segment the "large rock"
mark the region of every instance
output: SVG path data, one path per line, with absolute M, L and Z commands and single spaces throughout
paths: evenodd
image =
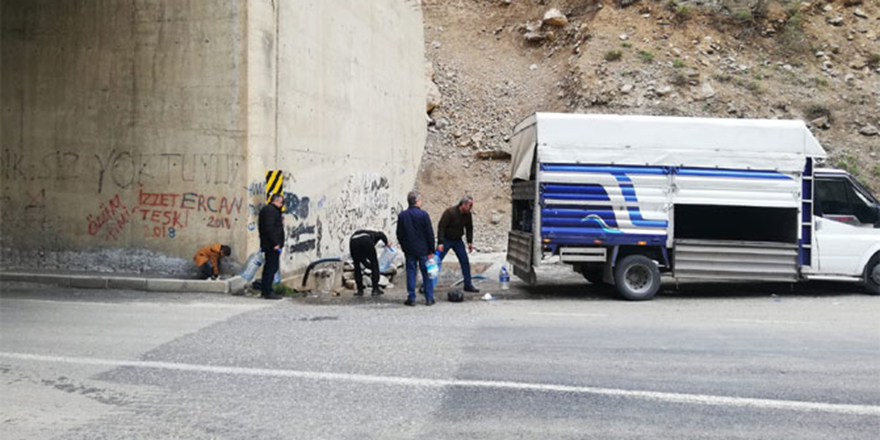
M 552 8 L 545 13 L 542 21 L 543 25 L 548 26 L 563 27 L 568 25 L 568 20 L 564 14 L 556 8 Z
M 617 0 L 616 2 L 618 7 L 623 8 L 627 7 L 640 2 L 640 0 Z
M 844 20 L 842 16 L 837 16 L 833 17 L 827 17 L 826 22 L 834 26 L 841 26 L 844 24 Z
M 434 81 L 434 77 L 435 73 L 431 62 L 425 62 L 425 73 L 426 95 L 426 111 L 429 113 L 441 104 L 442 96 L 437 85 Z
M 877 136 L 880 132 L 877 127 L 869 124 L 860 129 L 859 133 L 862 135 L 871 137 L 872 136 Z
M 543 42 L 547 39 L 547 35 L 545 33 L 537 31 L 531 31 L 524 34 L 524 39 L 529 43 L 538 44 Z
M 508 152 L 501 149 L 491 149 L 493 150 L 483 151 L 476 153 L 476 157 L 482 159 L 505 160 L 511 159 L 511 153 Z
M 710 99 L 714 97 L 716 93 L 715 89 L 708 83 L 704 83 L 701 90 L 702 94 L 702 99 Z

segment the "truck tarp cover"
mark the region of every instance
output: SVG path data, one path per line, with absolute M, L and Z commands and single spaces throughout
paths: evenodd
M 678 166 L 702 168 L 769 170 L 784 172 L 802 172 L 807 157 L 824 158 L 826 153 L 802 121 L 792 120 L 763 120 L 607 115 L 537 113 L 526 119 L 516 127 L 512 142 L 512 176 L 514 180 L 529 180 L 536 148 L 540 163 L 572 163 L 647 166 Z

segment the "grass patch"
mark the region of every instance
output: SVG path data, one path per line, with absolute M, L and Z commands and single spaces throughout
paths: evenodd
M 682 59 L 675 59 L 673 62 L 673 67 L 677 69 L 683 68 L 685 65 Z
M 880 165 L 876 165 L 872 168 L 871 173 L 874 177 L 880 177 Z
M 671 80 L 671 83 L 676 86 L 681 87 L 687 85 L 688 81 L 688 80 L 687 76 L 679 72 L 675 74 Z
M 606 52 L 604 56 L 604 60 L 610 62 L 619 61 L 622 57 L 622 52 L 619 50 L 611 50 L 607 52 Z
M 876 53 L 871 53 L 873 54 L 870 54 L 867 61 L 867 65 L 873 69 L 880 67 L 880 54 Z
M 729 74 L 715 74 L 711 77 L 715 80 L 721 83 L 729 83 L 734 78 Z
M 782 52 L 789 55 L 802 54 L 810 50 L 810 41 L 804 30 L 805 18 L 801 12 L 797 10 L 788 17 L 783 26 L 778 39 L 779 43 L 779 47 Z
M 299 292 L 281 283 L 273 284 L 273 292 L 279 295 L 293 297 L 305 297 L 307 293 L 303 292 Z
M 823 117 L 827 118 L 828 122 L 833 122 L 833 117 L 831 109 L 827 105 L 820 103 L 815 103 L 808 106 L 805 110 L 805 116 L 811 121 Z
M 638 54 L 639 58 L 645 63 L 652 63 L 654 60 L 654 54 L 650 52 L 644 50 L 640 50 Z
M 827 87 L 829 83 L 827 79 L 826 78 L 818 77 L 814 77 L 810 79 L 813 86 L 814 87 Z
M 844 155 L 839 158 L 835 164 L 836 168 L 846 171 L 851 175 L 855 177 L 859 177 L 860 173 L 857 160 L 853 157 L 849 155 Z
M 628 42 L 623 42 L 622 44 L 621 42 L 621 47 L 626 48 L 631 48 L 632 46 L 632 44 Z
M 734 82 L 734 84 L 747 90 L 754 94 L 759 95 L 763 93 L 763 89 L 761 87 L 760 83 L 753 81 L 749 81 L 741 78 L 737 78 Z
M 665 4 L 666 10 L 672 13 L 672 21 L 679 24 L 683 24 L 692 18 L 692 12 L 690 8 L 686 5 L 679 5 L 675 0 L 671 0 Z

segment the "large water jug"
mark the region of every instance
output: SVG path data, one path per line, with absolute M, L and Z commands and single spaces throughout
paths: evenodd
M 397 255 L 397 251 L 393 248 L 389 246 L 386 246 L 381 254 L 378 259 L 378 264 L 380 273 L 387 273 L 392 266 L 395 259 Z
M 239 274 L 243 279 L 249 282 L 253 281 L 254 278 L 257 272 L 264 261 L 264 255 L 262 251 L 258 251 L 250 255 Z

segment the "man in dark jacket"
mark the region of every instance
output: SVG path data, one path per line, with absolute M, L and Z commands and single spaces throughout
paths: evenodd
M 353 260 L 355 281 L 357 286 L 357 291 L 356 296 L 363 296 L 364 292 L 363 277 L 361 265 L 371 270 L 372 292 L 372 297 L 384 294 L 379 285 L 379 280 L 380 276 L 378 260 L 376 252 L 376 244 L 381 240 L 388 248 L 389 242 L 384 232 L 367 230 L 357 230 L 352 236 L 350 240 L 350 252 Z
M 414 306 L 416 299 L 415 291 L 416 277 L 416 271 L 420 270 L 426 293 L 426 305 L 434 305 L 433 284 L 428 280 L 427 267 L 427 259 L 433 255 L 434 245 L 434 233 L 429 215 L 420 209 L 421 203 L 421 197 L 416 191 L 408 193 L 407 200 L 409 208 L 398 215 L 397 232 L 397 240 L 405 255 L 408 297 L 404 304 L 408 306 Z
M 472 281 L 468 256 L 467 252 L 473 252 L 473 224 L 471 211 L 473 206 L 473 199 L 469 196 L 464 196 L 457 205 L 449 208 L 442 214 L 438 227 L 438 250 L 440 254 L 439 258 L 441 262 L 451 248 L 454 252 L 460 264 L 464 280 L 464 291 L 469 292 L 480 292 L 477 288 L 473 286 Z M 466 234 L 467 244 L 467 251 L 462 238 Z
M 265 260 L 263 268 L 261 286 L 263 299 L 281 299 L 281 296 L 274 293 L 273 288 L 274 277 L 280 266 L 280 255 L 283 249 L 284 241 L 284 232 L 281 207 L 283 206 L 283 196 L 275 193 L 271 198 L 271 202 L 259 211 L 258 224 L 261 248 L 265 255 Z

